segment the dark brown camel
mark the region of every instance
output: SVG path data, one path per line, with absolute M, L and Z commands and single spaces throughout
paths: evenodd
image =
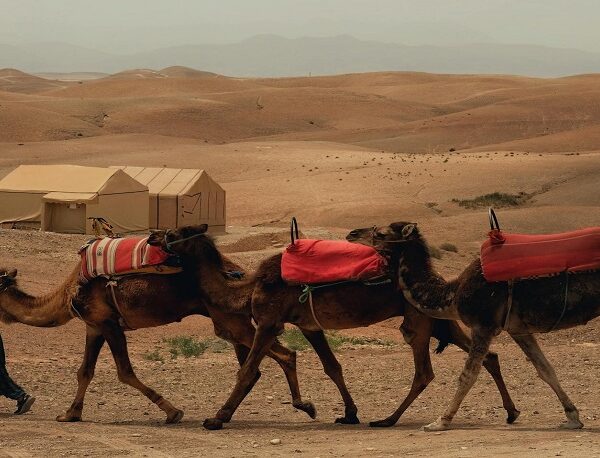
M 291 286 L 282 280 L 280 271 L 281 255 L 273 256 L 262 263 L 253 279 L 246 282 L 234 283 L 228 281 L 219 273 L 222 269 L 222 257 L 211 239 L 195 227 L 186 227 L 167 232 L 164 239 L 174 251 L 197 261 L 202 287 L 213 303 L 229 312 L 244 312 L 252 315 L 258 327 L 252 348 L 238 375 L 237 382 L 232 394 L 214 418 L 207 419 L 203 425 L 208 429 L 221 429 L 224 422 L 229 421 L 237 408 L 251 388 L 261 361 L 284 329 L 284 323 L 291 323 L 299 327 L 320 358 L 326 373 L 338 387 L 345 405 L 345 416 L 335 421 L 348 424 L 358 423 L 357 408 L 345 384 L 341 367 L 330 348 L 320 325 L 327 329 L 345 329 L 371 325 L 394 316 L 405 316 L 401 329 L 407 343 L 412 347 L 415 366 L 415 374 L 410 392 L 395 412 L 384 420 L 372 422 L 370 426 L 393 426 L 413 401 L 426 387 L 434 377 L 429 354 L 429 341 L 432 336 L 455 344 L 467 352 L 470 347 L 470 341 L 455 322 L 445 322 L 432 319 L 417 311 L 407 303 L 392 284 L 369 286 L 356 282 L 324 288 L 313 293 L 314 306 L 318 322 L 313 315 L 308 304 L 298 300 L 302 290 L 300 286 Z M 485 358 L 484 365 L 496 382 L 508 415 L 507 422 L 512 423 L 519 415 L 508 393 L 501 375 L 497 354 L 489 353 Z M 251 304 L 247 299 L 251 287 Z
M 123 277 L 119 280 L 116 295 L 119 306 L 117 310 L 112 301 L 105 278 L 97 278 L 78 290 L 77 278 L 80 266 L 78 265 L 58 290 L 41 297 L 33 297 L 22 291 L 16 285 L 16 270 L 8 271 L 0 268 L 0 320 L 6 323 L 17 322 L 39 327 L 51 327 L 63 325 L 75 317 L 80 318 L 86 323 L 86 341 L 83 361 L 77 374 L 78 386 L 74 401 L 65 414 L 57 417 L 57 421 L 80 421 L 82 414 L 85 392 L 93 377 L 97 358 L 102 347 L 107 341 L 115 361 L 119 380 L 139 390 L 167 414 L 167 423 L 177 423 L 184 413 L 142 382 L 135 375 L 129 358 L 122 320 L 133 329 L 157 326 L 179 321 L 188 316 L 196 314 L 210 317 L 213 321 L 215 332 L 218 336 L 232 342 L 240 365 L 245 360 L 253 341 L 255 330 L 248 315 L 226 313 L 212 305 L 210 301 L 197 286 L 197 272 L 185 269 L 180 273 L 168 275 L 143 274 Z M 314 418 L 316 414 L 313 404 L 301 400 L 296 372 L 296 356 L 294 352 L 276 342 L 269 354 L 283 368 L 291 390 L 294 407 L 304 411 Z M 240 269 L 230 263 L 229 267 Z M 260 378 L 258 373 L 253 382 Z
M 560 385 L 554 370 L 537 343 L 534 334 L 583 325 L 600 315 L 600 271 L 564 275 L 521 280 L 514 283 L 510 313 L 508 305 L 509 288 L 507 282 L 487 282 L 483 275 L 480 260 L 473 261 L 455 281 L 447 282 L 433 270 L 427 245 L 414 223 L 399 222 L 377 229 L 359 229 L 354 231 L 355 237 L 367 241 L 371 240 L 376 247 L 388 250 L 393 261 L 398 264 L 399 284 L 407 300 L 417 308 L 428 315 L 444 319 L 460 319 L 471 328 L 474 343 L 459 379 L 459 386 L 444 414 L 434 422 L 424 428 L 428 431 L 447 430 L 462 401 L 476 381 L 481 365 L 493 339 L 505 328 L 535 367 L 540 377 L 553 389 L 563 406 L 568 421 L 560 426 L 569 429 L 577 429 L 583 426 L 577 409 Z M 568 281 L 568 295 L 565 297 L 566 281 Z

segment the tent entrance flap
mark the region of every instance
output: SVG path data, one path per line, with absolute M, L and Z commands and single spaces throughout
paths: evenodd
M 69 202 L 45 202 L 44 207 L 42 226 L 42 230 L 51 232 L 72 233 L 85 233 L 86 225 L 86 205 L 81 203 Z

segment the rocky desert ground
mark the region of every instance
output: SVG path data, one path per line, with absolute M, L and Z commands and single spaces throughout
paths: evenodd
M 63 78 L 50 80 L 11 70 L 0 70 L 0 177 L 19 164 L 58 163 L 205 168 L 227 191 L 228 232 L 216 239 L 223 251 L 250 270 L 286 245 L 289 218 L 296 216 L 305 235 L 340 239 L 349 229 L 400 220 L 416 221 L 431 245 L 440 248 L 436 268 L 448 279 L 458 274 L 477 254 L 488 227 L 485 206 L 468 205 L 475 197 L 501 192 L 517 203 L 496 210 L 504 228 L 515 232 L 548 233 L 600 224 L 600 75 L 547 79 L 499 76 L 380 73 L 307 78 L 240 79 L 175 67 L 158 71 L 135 70 L 96 79 Z M 62 327 L 45 329 L 14 325 L 1 327 L 13 377 L 38 398 L 30 414 L 13 417 L 14 403 L 0 398 L 0 456 L 315 456 L 560 456 L 600 456 L 600 403 L 595 382 L 600 371 L 600 328 L 598 323 L 539 337 L 565 388 L 580 409 L 585 428 L 576 432 L 556 429 L 563 417 L 559 402 L 511 340 L 501 335 L 495 344 L 509 388 L 522 414 L 516 424 L 506 426 L 499 396 L 490 377 L 483 373 L 456 417 L 456 430 L 440 433 L 423 433 L 422 426 L 439 415 L 452 393 L 465 356 L 455 346 L 432 358 L 437 377 L 395 426 L 386 430 L 368 428 L 368 420 L 385 418 L 407 394 L 412 378 L 412 357 L 398 330 L 402 319 L 392 319 L 372 327 L 340 332 L 349 338 L 336 350 L 363 423 L 356 426 L 333 425 L 333 419 L 343 411 L 342 401 L 311 349 L 299 350 L 298 370 L 304 397 L 314 402 L 319 414 L 315 421 L 292 409 L 284 377 L 274 363 L 264 362 L 261 380 L 223 431 L 209 432 L 201 427 L 203 419 L 214 414 L 235 383 L 236 365 L 232 349 L 215 342 L 210 321 L 197 316 L 172 325 L 129 333 L 130 354 L 139 377 L 187 412 L 180 425 L 164 426 L 161 412 L 133 389 L 119 383 L 109 351 L 102 351 L 95 378 L 90 387 L 82 424 L 61 424 L 53 420 L 71 404 L 84 342 L 84 326 L 76 319 Z M 0 229 L 0 266 L 19 268 L 20 285 L 31 294 L 43 294 L 58 286 L 72 268 L 84 236 Z M 166 339 L 183 335 L 206 344 L 206 351 L 196 357 L 172 357 Z

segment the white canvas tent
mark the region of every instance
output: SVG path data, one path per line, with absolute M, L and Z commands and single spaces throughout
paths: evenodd
M 148 230 L 148 188 L 135 180 L 121 170 L 106 168 L 65 165 L 22 165 L 0 180 L 0 225 L 5 226 L 17 226 L 21 224 L 40 228 L 45 231 L 93 234 L 89 217 L 104 217 L 114 228 L 115 232 L 123 233 Z
M 150 228 L 155 229 L 162 229 L 173 228 L 187 225 L 208 224 L 210 231 L 224 231 L 226 216 L 226 193 L 204 170 L 196 169 L 161 168 L 126 166 L 113 166 L 122 170 L 141 183 L 148 186 L 150 202 L 149 206 Z

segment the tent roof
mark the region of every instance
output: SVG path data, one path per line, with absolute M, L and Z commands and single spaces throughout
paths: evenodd
M 91 202 L 95 201 L 99 194 L 95 193 L 84 193 L 62 192 L 51 192 L 44 195 L 43 199 L 46 201 L 55 202 Z
M 112 166 L 110 168 L 121 169 L 136 180 L 148 187 L 150 194 L 173 195 L 177 195 L 185 193 L 189 188 L 203 176 L 214 183 L 215 185 L 220 187 L 203 169 L 187 169 L 154 167 L 122 166 Z
M 44 193 L 53 192 L 82 193 L 99 193 L 115 175 L 119 175 L 118 186 L 122 190 L 139 191 L 146 188 L 128 177 L 123 183 L 123 171 L 111 168 L 78 166 L 74 165 L 21 165 L 2 179 L 0 183 L 0 191 Z

